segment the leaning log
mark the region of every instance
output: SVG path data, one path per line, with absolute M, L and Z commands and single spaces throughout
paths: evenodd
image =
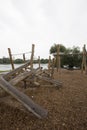
M 35 75 L 38 79 L 43 80 L 50 83 L 54 84 L 56 86 L 61 87 L 62 86 L 62 82 L 60 82 L 51 78 L 46 77 L 42 76 L 35 74 L 37 75 Z
M 30 65 L 30 61 L 29 61 L 23 65 L 19 67 L 14 70 L 12 70 L 12 71 L 8 73 L 3 76 L 6 80 L 7 79 L 12 76 L 16 74 L 17 73 L 18 73 L 24 69 L 28 66 Z
M 39 68 L 35 69 L 34 69 L 30 71 L 26 71 L 22 73 L 21 73 L 14 78 L 9 81 L 10 84 L 15 85 L 21 81 L 25 79 L 29 76 L 36 73 L 39 69 Z
M 42 119 L 40 118 L 43 118 L 47 116 L 47 111 L 40 106 L 34 103 L 33 100 L 32 100 L 26 95 L 18 90 L 8 82 L 1 76 L 0 79 L 0 87 L 4 89 L 5 91 L 11 95 L 20 102 L 21 102 L 23 106 L 26 106 L 24 107 L 28 109 L 26 110 L 28 110 L 38 117 L 38 118 Z

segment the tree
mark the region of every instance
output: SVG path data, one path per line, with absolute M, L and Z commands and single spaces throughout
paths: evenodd
M 80 48 L 79 47 L 75 47 L 75 45 L 72 49 L 70 48 L 67 49 L 66 54 L 68 55 L 63 56 L 63 60 L 62 58 L 63 62 L 63 64 L 65 64 L 69 65 L 69 68 L 73 68 L 73 66 L 80 67 L 81 64 L 82 56 L 78 54 L 80 54 Z
M 25 62 L 21 59 L 18 59 L 14 60 L 15 65 L 16 64 L 20 64 Z
M 57 46 L 59 45 L 55 44 L 52 46 L 51 46 L 50 50 L 50 54 L 57 52 Z M 66 47 L 61 44 L 60 45 L 60 52 L 65 52 L 66 51 Z
M 2 60 L 2 64 L 9 64 L 10 63 L 10 59 L 5 57 L 3 57 Z
M 80 48 L 79 47 L 75 47 L 75 46 L 72 48 L 67 48 L 61 44 L 60 47 L 60 52 L 63 52 L 64 54 L 65 55 L 61 56 L 61 67 L 63 67 L 63 65 L 67 65 L 70 67 L 68 68 L 73 68 L 73 66 L 77 66 L 77 67 L 81 66 L 82 57 L 83 56 L 79 55 L 80 51 Z M 55 43 L 50 49 L 50 53 L 52 54 L 57 52 L 57 46 Z

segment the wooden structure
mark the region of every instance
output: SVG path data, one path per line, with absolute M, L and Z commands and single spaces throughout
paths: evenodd
M 56 57 L 57 67 L 57 72 L 60 70 L 61 66 L 61 59 L 60 61 L 61 56 L 68 55 L 82 55 L 82 59 L 81 72 L 83 73 L 84 70 L 87 75 L 87 67 L 86 58 L 87 54 L 86 49 L 86 45 L 84 45 L 83 50 L 83 52 L 81 53 L 64 53 L 60 52 L 60 45 L 58 45 L 57 48 L 57 53 L 54 53 L 54 57 Z
M 26 60 L 25 55 L 25 54 L 30 53 L 31 53 L 30 62 L 31 67 L 33 70 L 33 61 L 34 53 L 34 49 L 35 45 L 33 43 L 32 45 L 32 51 L 30 52 L 23 53 L 13 54 L 12 55 L 11 50 L 12 49 L 8 48 L 9 57 L 12 68 L 13 71 L 15 69 L 13 60 L 12 56 L 19 55 L 23 55 L 23 58 L 24 64 Z
M 33 73 L 35 73 L 36 69 L 35 71 L 33 70 L 32 69 L 29 73 L 28 71 L 26 72 L 22 72 L 20 73 L 22 74 L 18 73 L 19 72 L 24 68 L 28 66 L 27 65 L 31 62 L 29 62 L 24 65 L 10 72 L 9 73 L 4 75 L 5 76 L 0 76 L 0 87 L 6 91 L 8 93 L 18 100 L 18 101 L 22 103 L 23 105 L 24 106 L 31 112 L 39 118 L 42 118 L 47 116 L 47 111 L 38 105 L 33 102 L 28 96 L 21 92 L 12 85 L 15 85 L 20 81 L 25 79 L 30 75 Z M 19 74 L 19 76 L 17 75 Z
M 48 112 L 43 108 L 35 103 L 34 102 L 34 101 L 25 94 L 19 90 L 14 86 L 16 85 L 22 81 L 23 81 L 25 86 L 24 86 L 26 89 L 26 82 L 29 82 L 30 80 L 30 83 L 35 85 L 38 86 L 40 85 L 38 81 L 41 80 L 46 81 L 44 82 L 49 82 L 49 83 L 54 85 L 52 86 L 61 87 L 62 85 L 62 83 L 53 79 L 52 78 L 50 75 L 49 71 L 45 70 L 42 70 L 42 67 L 41 69 L 39 65 L 39 68 L 35 69 L 33 67 L 33 62 L 34 50 L 34 46 L 33 44 L 32 49 L 31 60 L 27 62 L 23 65 L 15 69 L 13 67 L 13 70 L 7 73 L 0 76 L 0 87 L 4 90 L 9 94 L 12 96 L 18 101 L 28 110 L 33 113 L 33 114 L 39 118 L 44 118 L 46 117 Z M 10 53 L 10 48 L 9 51 Z M 11 52 L 10 55 L 11 57 Z M 13 66 L 12 62 L 11 63 Z M 37 82 L 36 80 L 37 78 Z

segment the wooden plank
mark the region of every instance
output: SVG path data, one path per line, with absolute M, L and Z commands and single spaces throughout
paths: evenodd
M 20 102 L 21 102 L 24 107 L 28 109 L 26 110 L 28 110 L 33 113 L 36 117 L 41 118 L 45 118 L 47 115 L 47 111 L 40 106 L 34 103 L 33 100 L 32 100 L 26 95 L 18 90 L 13 86 L 9 83 L 1 76 L 0 79 L 0 84 L 1 88 L 2 88 L 16 99 Z

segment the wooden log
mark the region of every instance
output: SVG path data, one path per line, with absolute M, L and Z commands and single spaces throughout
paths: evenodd
M 57 86 L 62 86 L 62 82 L 60 82 L 51 78 L 46 77 L 42 76 L 36 74 L 35 76 L 41 80 L 43 80 L 47 82 L 51 83 Z
M 15 85 L 19 82 L 23 80 L 32 74 L 32 71 L 28 72 L 25 72 L 20 74 L 14 78 L 9 81 L 10 84 Z
M 38 56 L 38 61 L 39 67 L 40 69 L 40 56 Z
M 12 57 L 11 50 L 9 47 L 8 50 L 10 61 L 12 68 L 13 71 L 14 69 L 14 65 Z
M 36 73 L 38 70 L 39 69 L 34 69 L 36 70 L 32 70 L 28 72 L 26 71 L 23 73 L 21 73 L 17 76 L 8 82 L 11 83 L 9 84 L 15 85 L 19 82 L 25 79 L 31 75 Z
M 60 45 L 58 45 L 57 48 L 57 73 L 59 71 L 60 67 L 60 54 L 59 56 L 60 50 Z
M 53 57 L 52 64 L 51 74 L 51 78 L 54 78 L 53 74 L 54 76 L 54 68 L 55 64 L 54 66 L 55 62 Z
M 50 73 L 51 61 L 51 56 L 49 56 L 48 68 L 48 69 Z
M 37 117 L 41 119 L 41 118 L 45 118 L 47 115 L 47 111 L 40 106 L 34 103 L 33 100 L 32 100 L 26 95 L 18 90 L 4 79 L 3 77 L 0 77 L 0 87 L 2 88 L 16 99 L 20 102 L 21 102 L 24 107 L 28 109 L 26 110 L 29 110 L 31 112 Z
M 22 71 L 24 67 L 25 68 L 30 65 L 30 61 L 29 61 L 23 65 L 19 67 L 14 70 L 11 71 L 3 76 L 6 80 L 7 79 L 11 76 L 21 71 L 21 69 Z
M 32 51 L 30 63 L 31 67 L 32 70 L 33 68 L 33 62 L 34 50 L 35 45 L 33 43 L 32 45 Z
M 34 85 L 38 87 L 40 86 L 40 83 L 39 83 L 35 81 L 36 82 L 33 82 Z
M 85 69 L 85 74 L 87 74 L 87 70 L 86 57 L 86 52 L 87 54 L 86 50 L 86 46 L 84 45 L 83 49 L 83 53 L 82 62 L 82 66 L 81 70 L 82 74 Z
M 26 61 L 25 54 L 24 52 L 23 57 L 24 63 Z

